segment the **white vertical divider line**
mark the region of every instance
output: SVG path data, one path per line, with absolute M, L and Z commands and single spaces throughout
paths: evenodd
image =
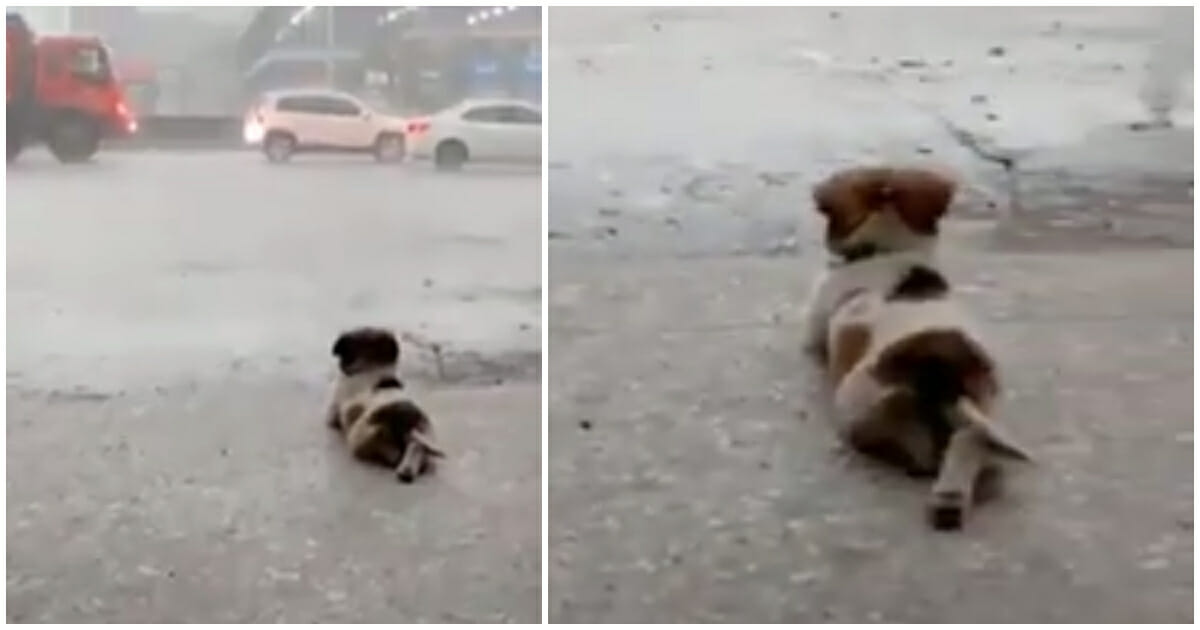
M 549 426 L 548 410 L 549 378 L 548 360 L 549 344 L 548 294 L 549 290 L 548 224 L 548 180 L 549 176 L 548 161 L 548 86 L 546 57 L 549 49 L 548 33 L 549 27 L 549 11 L 546 4 L 541 4 L 541 48 L 539 52 L 541 68 L 541 101 L 542 121 L 541 144 L 541 305 L 541 507 L 541 624 L 548 624 L 549 596 L 549 482 L 548 436 Z

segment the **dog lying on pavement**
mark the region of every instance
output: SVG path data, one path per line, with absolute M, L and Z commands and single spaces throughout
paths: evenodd
M 977 329 L 951 293 L 951 287 L 934 258 L 939 222 L 951 203 L 956 185 L 937 173 L 918 169 L 858 168 L 835 173 L 813 189 L 817 210 L 826 220 L 826 247 L 836 259 L 816 285 L 808 305 L 805 347 L 823 367 L 833 387 L 833 414 L 842 438 L 855 449 L 897 465 L 918 476 L 935 476 L 927 511 L 934 528 L 960 529 L 973 500 L 975 485 L 982 473 L 994 467 L 996 455 L 1026 460 L 1030 457 L 989 415 L 999 393 L 999 372 Z
M 338 359 L 339 369 L 327 413 L 327 424 L 341 433 L 354 457 L 366 461 L 393 467 L 400 482 L 411 483 L 419 476 L 432 471 L 434 457 L 444 457 L 444 452 L 433 442 L 432 426 L 427 416 L 407 395 L 397 373 L 400 352 L 399 343 L 391 332 L 383 329 L 363 327 L 342 333 L 333 344 L 332 353 Z

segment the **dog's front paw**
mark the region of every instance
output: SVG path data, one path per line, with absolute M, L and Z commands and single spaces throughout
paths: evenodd
M 935 529 L 941 531 L 958 530 L 962 528 L 966 517 L 968 499 L 962 492 L 954 491 L 933 492 L 927 507 L 927 513 L 931 526 Z

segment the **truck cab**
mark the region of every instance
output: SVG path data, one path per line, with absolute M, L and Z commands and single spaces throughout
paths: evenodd
M 61 162 L 75 162 L 90 159 L 98 149 L 100 138 L 133 134 L 138 125 L 127 104 L 122 90 L 114 75 L 108 49 L 98 37 L 85 35 L 52 35 L 35 37 L 19 14 L 10 13 L 6 15 L 8 60 L 7 103 L 8 160 L 13 160 L 24 146 L 43 140 Z

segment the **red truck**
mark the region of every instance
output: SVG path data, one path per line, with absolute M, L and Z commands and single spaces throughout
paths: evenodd
M 113 74 L 107 49 L 99 37 L 79 35 L 53 35 L 36 37 L 19 14 L 7 12 L 7 159 L 12 162 L 24 147 L 43 141 L 61 162 L 77 162 L 89 160 L 98 150 L 101 138 L 132 135 L 137 129 L 137 122 L 127 103 L 119 83 Z

